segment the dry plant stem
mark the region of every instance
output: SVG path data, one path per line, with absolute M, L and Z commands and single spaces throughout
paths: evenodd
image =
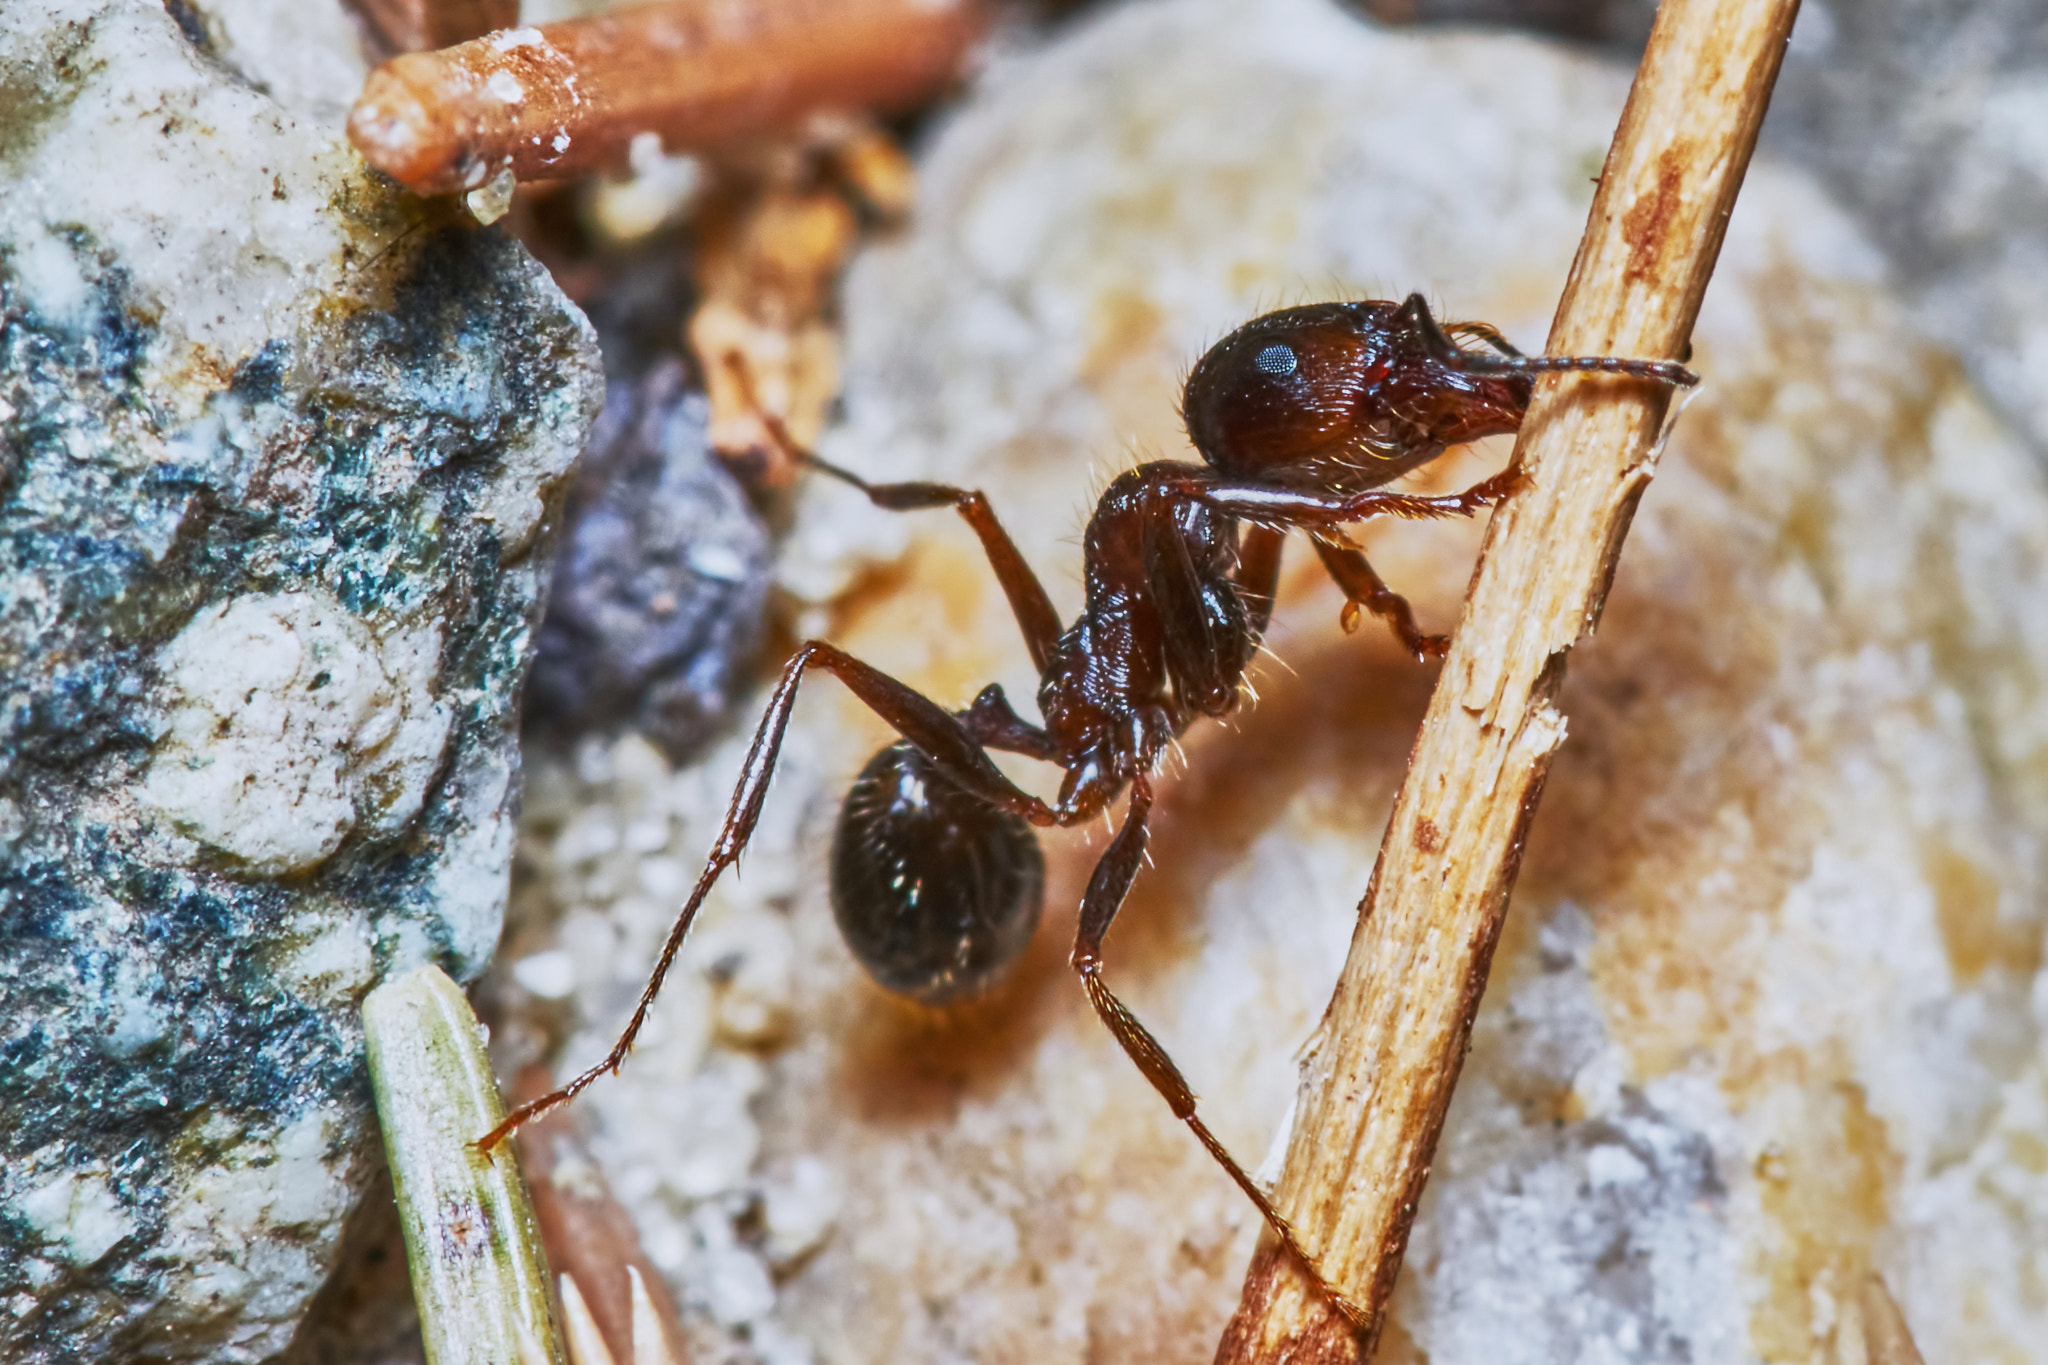
M 1515 451 L 1530 482 L 1495 513 L 1463 617 L 1411 758 L 1336 992 L 1305 1064 L 1299 1111 L 1275 1199 L 1330 1278 L 1365 1308 L 1371 1324 L 1361 1340 L 1267 1237 L 1253 1259 L 1240 1305 L 1219 1346 L 1218 1362 L 1348 1362 L 1371 1357 L 1471 1030 L 1531 816 L 1566 723 L 1554 705 L 1568 650 L 1596 621 L 1629 520 L 1651 476 L 1652 445 L 1670 397 L 1663 387 L 1623 378 L 1551 375 L 1541 379 Z M 1791 28 L 1798 0 L 1664 0 L 1611 151 L 1547 349 L 1548 353 L 1663 358 L 1683 355 Z
M 510 1151 L 489 1157 L 474 1148 L 472 1135 L 502 1120 L 505 1111 L 484 1048 L 481 1029 L 462 992 L 439 969 L 429 965 L 369 993 L 362 1010 L 370 1075 L 394 1186 L 427 1359 L 433 1365 L 501 1365 L 514 1361 L 561 1365 L 563 1357 L 551 1314 L 547 1269 L 526 1188 Z
M 563 177 L 616 164 L 636 133 L 655 132 L 672 151 L 789 129 L 816 112 L 906 108 L 951 78 L 982 25 L 978 0 L 666 0 L 532 29 L 503 32 L 435 52 L 403 54 L 372 72 L 349 119 L 350 138 L 368 162 L 420 194 L 476 190 L 508 169 L 519 180 Z
M 1924 1361 L 1897 1304 L 1879 1276 L 1872 1274 L 1866 1278 L 1854 1303 L 1836 1328 L 1835 1358 L 1842 1365 L 1924 1365 Z M 1853 1331 L 1854 1341 L 1843 1339 Z
M 827 318 L 830 296 L 841 266 L 858 238 L 858 220 L 844 196 L 830 188 L 796 189 L 772 186 L 751 188 L 740 205 L 715 205 L 697 216 L 696 276 L 700 298 L 686 331 L 698 359 L 711 409 L 709 436 L 713 448 L 729 460 L 740 460 L 768 486 L 787 486 L 797 470 L 765 424 L 768 415 L 780 420 L 796 444 L 807 448 L 816 442 L 839 386 L 838 331 Z
M 686 327 L 710 403 L 709 438 L 713 449 L 753 487 L 787 487 L 798 474 L 787 446 L 814 447 L 839 389 L 839 336 L 831 311 L 838 274 L 862 234 L 854 202 L 885 224 L 908 214 L 916 181 L 910 163 L 890 137 L 864 120 L 844 120 L 838 128 L 814 125 L 810 132 L 822 142 L 806 155 L 760 158 L 758 169 L 723 163 L 720 188 L 692 207 L 698 304 Z M 779 421 L 789 441 L 777 439 L 769 424 Z

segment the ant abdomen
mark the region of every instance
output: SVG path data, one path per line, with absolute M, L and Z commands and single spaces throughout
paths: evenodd
M 1041 915 L 1044 859 L 1028 822 L 967 792 L 943 774 L 927 754 L 904 741 L 876 753 L 857 778 L 843 804 L 831 852 L 831 898 L 836 920 L 849 949 L 880 986 L 925 1004 L 942 1004 L 975 993 L 995 980 L 1026 947 Z

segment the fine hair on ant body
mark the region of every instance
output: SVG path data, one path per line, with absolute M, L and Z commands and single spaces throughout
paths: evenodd
M 1374 517 L 1465 517 L 1510 495 L 1521 479 L 1513 467 L 1452 496 L 1417 496 L 1381 488 L 1457 445 L 1519 428 L 1538 373 L 1583 370 L 1689 387 L 1697 376 L 1671 361 L 1522 355 L 1487 323 L 1438 324 L 1419 294 L 1405 300 L 1312 304 L 1262 315 L 1207 350 L 1187 377 L 1181 413 L 1201 463 L 1150 461 L 1118 476 L 1101 496 L 1083 534 L 1085 608 L 1064 630 L 1045 591 L 980 492 L 928 482 L 874 484 L 796 448 L 771 417 L 770 431 L 798 458 L 893 511 L 953 507 L 977 534 L 1039 674 L 1039 725 L 1019 717 L 995 683 L 954 712 L 824 641 L 808 640 L 786 663 L 757 729 L 709 861 L 674 924 L 634 1013 L 609 1055 L 560 1089 L 516 1109 L 478 1144 L 486 1149 L 623 1064 L 707 891 L 747 845 L 761 811 L 801 678 L 813 667 L 828 670 L 902 737 L 866 764 L 843 804 L 830 856 L 833 912 L 849 948 L 879 985 L 924 1003 L 941 1004 L 981 991 L 1023 951 L 1040 916 L 1044 862 L 1031 828 L 1082 825 L 1129 791 L 1124 819 L 1097 863 L 1082 901 L 1071 962 L 1096 1013 L 1141 1072 L 1243 1191 L 1340 1312 L 1356 1326 L 1364 1315 L 1327 1281 L 1287 1220 L 1196 1114 L 1196 1099 L 1173 1060 L 1103 980 L 1103 940 L 1143 861 L 1156 771 L 1166 747 L 1199 718 L 1229 714 L 1270 620 L 1286 533 L 1302 529 L 1346 599 L 1343 627 L 1354 628 L 1361 608 L 1381 617 L 1418 661 L 1442 657 L 1448 640 L 1421 632 L 1406 601 L 1382 581 L 1341 528 Z M 1055 763 L 1066 775 L 1051 805 L 1013 784 L 988 757 L 992 749 Z

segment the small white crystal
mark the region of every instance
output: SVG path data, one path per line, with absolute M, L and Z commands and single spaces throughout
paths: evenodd
M 508 164 L 499 170 L 488 182 L 467 192 L 464 201 L 472 216 L 481 224 L 488 225 L 503 217 L 511 205 L 516 187 L 516 178 Z

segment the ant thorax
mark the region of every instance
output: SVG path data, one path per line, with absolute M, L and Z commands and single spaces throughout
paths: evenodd
M 1146 463 L 1119 476 L 1102 495 L 1084 533 L 1085 610 L 1063 637 L 1044 671 L 1039 700 L 1047 730 L 1064 749 L 1070 738 L 1084 750 L 1094 746 L 1082 737 L 1142 710 L 1157 707 L 1172 717 L 1174 731 L 1197 715 L 1222 715 L 1235 705 L 1240 681 L 1258 643 L 1237 580 L 1237 520 L 1209 504 L 1200 494 L 1211 476 L 1202 466 L 1165 461 Z M 1145 765 L 1151 755 L 1132 753 L 1131 762 Z

